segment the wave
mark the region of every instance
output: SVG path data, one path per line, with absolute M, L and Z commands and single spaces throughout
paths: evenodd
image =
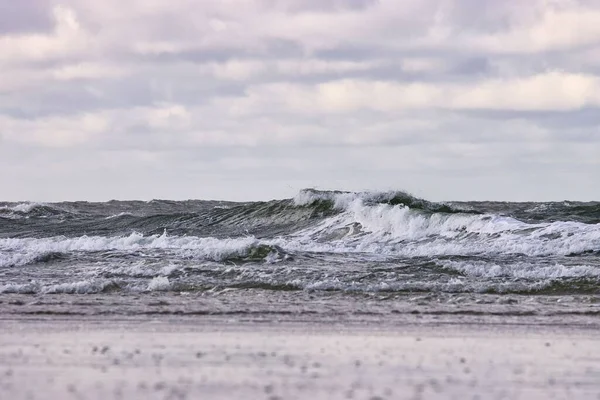
M 49 262 L 77 252 L 162 250 L 184 258 L 220 261 L 229 260 L 253 260 L 280 259 L 294 252 L 333 253 L 357 253 L 394 257 L 433 257 L 453 255 L 495 255 L 518 254 L 529 256 L 569 256 L 600 252 L 600 225 L 569 221 L 529 223 L 505 216 L 475 212 L 461 212 L 457 207 L 450 212 L 431 211 L 446 206 L 427 202 L 396 192 L 382 194 L 303 191 L 292 201 L 279 201 L 217 209 L 218 214 L 199 223 L 197 214 L 191 217 L 186 214 L 179 215 L 179 225 L 166 234 L 167 229 L 154 223 L 164 215 L 143 217 L 144 221 L 152 226 L 152 233 L 162 227 L 161 233 L 146 234 L 141 232 L 113 236 L 87 235 L 75 237 L 55 236 L 40 238 L 0 238 L 0 266 L 17 266 L 40 262 Z M 199 225 L 203 234 L 215 232 L 215 236 L 195 236 L 180 227 L 182 223 Z M 249 234 L 250 228 L 255 231 L 263 225 L 270 235 L 261 236 Z M 132 219 L 131 215 L 123 214 L 111 219 Z
M 560 221 L 544 223 L 526 223 L 511 217 L 489 214 L 455 212 L 451 213 L 435 212 L 421 208 L 415 209 L 405 205 L 385 202 L 372 203 L 371 198 L 344 194 L 336 200 L 336 207 L 343 207 L 343 212 L 292 235 L 305 246 L 312 244 L 318 251 L 341 252 L 353 251 L 410 257 L 448 255 L 521 254 L 530 256 L 575 255 L 600 250 L 600 225 L 568 221 Z
M 415 291 L 509 293 L 596 293 L 600 279 L 600 223 L 592 223 L 597 203 L 435 203 L 401 192 L 343 192 L 306 189 L 292 199 L 244 203 L 209 201 L 174 202 L 159 200 L 150 202 L 66 203 L 54 204 L 0 203 L 0 215 L 6 223 L 0 224 L 0 266 L 4 279 L 0 292 L 21 293 L 98 293 L 106 291 L 198 291 L 219 288 L 281 290 L 315 290 L 353 292 L 406 292 Z M 24 277 L 35 277 L 37 281 L 23 282 Z
M 296 252 L 313 253 L 361 254 L 365 259 L 381 257 L 426 257 L 486 255 L 490 256 L 511 255 L 540 256 L 571 256 L 600 252 L 600 226 L 570 222 L 561 222 L 538 224 L 526 224 L 510 218 L 482 215 L 448 214 L 424 214 L 405 207 L 387 205 L 365 206 L 358 202 L 351 206 L 344 212 L 293 234 L 266 239 L 261 239 L 251 236 L 228 238 L 181 236 L 166 234 L 146 236 L 138 233 L 122 236 L 97 236 L 34 238 L 12 238 L 0 239 L 0 267 L 15 267 L 34 263 L 59 261 L 70 256 L 98 252 L 121 252 L 125 254 L 147 252 L 173 256 L 185 259 L 224 261 L 281 260 Z
M 128 236 L 115 237 L 85 236 L 75 238 L 57 237 L 38 239 L 31 238 L 19 239 L 0 239 L 0 267 L 17 267 L 35 263 L 44 263 L 61 260 L 68 257 L 87 253 L 110 252 L 121 252 L 121 255 L 132 254 L 140 256 L 140 252 L 147 252 L 158 251 L 165 255 L 171 254 L 182 259 L 191 259 L 217 261 L 257 261 L 274 262 L 289 255 L 277 246 L 264 243 L 253 237 L 246 237 L 225 239 L 194 237 L 184 237 L 170 236 L 165 233 L 161 235 L 145 236 L 138 233 L 134 233 Z
M 23 284 L 9 283 L 11 284 L 0 285 L 0 294 L 86 294 L 93 294 L 121 290 L 119 285 L 112 281 L 83 280 L 85 281 L 69 282 L 45 285 L 39 282 L 34 281 Z
M 0 206 L 0 211 L 5 211 L 23 213 L 27 213 L 34 209 L 36 207 L 42 207 L 45 205 L 42 203 L 18 203 L 20 204 L 12 205 L 8 205 Z
M 459 213 L 478 214 L 481 212 L 465 207 L 453 206 L 447 203 L 440 203 L 432 202 L 412 196 L 408 193 L 401 191 L 375 192 L 354 192 L 332 191 L 321 191 L 314 189 L 303 189 L 293 199 L 294 205 L 299 207 L 310 206 L 343 210 L 347 209 L 353 204 L 357 202 L 367 205 L 387 204 L 387 205 L 408 207 L 414 210 L 419 210 L 431 212 L 448 213 Z
M 465 206 L 473 210 L 481 213 L 512 217 L 521 221 L 530 223 L 566 221 L 596 224 L 600 224 L 600 202 L 573 202 L 569 201 L 536 203 L 530 202 L 513 203 L 501 202 L 487 202 L 455 202 L 450 204 L 460 207 Z
M 0 284 L 0 294 L 91 294 L 121 292 L 137 293 L 148 292 L 210 292 L 233 289 L 240 290 L 296 291 L 360 293 L 459 293 L 518 294 L 598 294 L 599 276 L 549 277 L 542 279 L 474 279 L 470 277 L 443 275 L 434 277 L 430 275 L 415 276 L 406 275 L 391 279 L 359 279 L 359 274 L 341 275 L 334 276 L 330 273 L 294 274 L 287 270 L 263 270 L 250 268 L 232 267 L 236 269 L 220 270 L 212 277 L 206 277 L 201 274 L 193 276 L 174 275 L 168 276 L 158 274 L 141 278 L 93 278 L 55 283 L 39 281 L 24 283 L 8 283 Z
M 541 262 L 533 263 L 527 261 L 507 262 L 502 263 L 496 262 L 477 260 L 460 261 L 452 260 L 437 260 L 435 263 L 446 269 L 459 272 L 463 276 L 482 278 L 503 278 L 527 280 L 546 280 L 588 278 L 595 278 L 600 279 L 600 267 L 592 265 L 564 265 L 557 262 L 549 262 L 545 263 Z
M 600 203 L 574 203 L 570 202 L 552 203 L 437 203 L 418 198 L 401 191 L 377 192 L 347 192 L 304 189 L 291 199 L 243 203 L 192 200 L 186 201 L 154 200 L 150 202 L 131 201 L 123 202 L 113 201 L 105 203 L 72 202 L 66 203 L 0 203 L 0 218 L 15 220 L 0 227 L 0 237 L 36 237 L 89 235 L 94 236 L 117 236 L 137 232 L 147 235 L 159 234 L 166 230 L 175 235 L 226 237 L 249 235 L 265 238 L 291 234 L 297 231 L 306 229 L 342 213 L 362 208 L 380 211 L 385 206 L 399 210 L 409 209 L 416 215 L 436 217 L 443 220 L 452 215 L 463 219 L 471 217 L 486 216 L 492 218 L 508 218 L 527 223 L 574 222 L 593 224 L 600 223 Z
M 157 276 L 152 279 L 149 283 L 147 289 L 150 291 L 169 291 L 172 287 L 171 283 L 168 278 L 169 277 L 161 276 Z
M 27 203 L 7 204 L 0 206 L 0 216 L 16 219 L 16 218 L 31 217 L 47 218 L 47 217 L 61 214 L 66 212 L 55 206 L 44 203 L 26 202 Z

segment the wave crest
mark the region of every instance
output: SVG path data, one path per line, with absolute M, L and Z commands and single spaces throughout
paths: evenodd
M 414 196 L 406 192 L 400 191 L 376 192 L 355 192 L 333 191 L 321 191 L 314 189 L 303 189 L 294 197 L 293 202 L 296 207 L 309 206 L 342 210 L 346 210 L 354 204 L 358 202 L 365 205 L 370 205 L 385 204 L 393 206 L 403 206 L 408 207 L 414 210 L 420 210 L 433 213 L 457 213 L 480 214 L 480 212 L 471 209 L 458 207 L 445 203 L 431 202 Z

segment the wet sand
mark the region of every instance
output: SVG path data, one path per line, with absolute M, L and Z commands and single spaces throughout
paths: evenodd
M 237 315 L 205 316 L 82 316 L 4 315 L 0 316 L 0 399 L 351 399 L 600 399 L 600 332 L 596 322 L 565 319 L 561 321 L 512 317 L 486 318 L 471 316 L 446 316 L 428 317 L 408 315 L 389 317 L 356 317 L 351 320 L 325 321 L 315 316 L 243 316 Z

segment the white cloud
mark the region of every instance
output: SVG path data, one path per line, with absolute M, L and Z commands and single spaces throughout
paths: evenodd
M 441 72 L 447 70 L 448 66 L 447 62 L 440 58 L 422 58 L 408 57 L 401 60 L 401 67 L 404 71 L 411 72 Z
M 322 113 L 345 113 L 363 110 L 371 110 L 385 112 L 394 112 L 412 109 L 421 109 L 434 108 L 460 110 L 475 110 L 565 111 L 600 106 L 600 79 L 591 75 L 549 72 L 532 76 L 512 78 L 496 78 L 457 83 L 436 83 L 418 82 L 404 83 L 388 81 L 356 80 L 339 80 L 316 85 L 290 84 L 273 84 L 250 87 L 245 98 L 226 102 L 230 105 L 232 115 L 238 115 L 258 113 L 266 109 L 285 109 L 303 114 Z
M 31 27 L 40 17 L 26 19 L 26 30 L 15 20 L 0 35 L 0 167 L 17 169 L 24 183 L 40 181 L 35 165 L 45 160 L 62 183 L 54 190 L 77 197 L 102 195 L 82 178 L 85 173 L 104 183 L 117 195 L 161 197 L 155 176 L 165 177 L 165 198 L 175 193 L 190 197 L 204 196 L 203 192 L 190 192 L 189 180 L 204 181 L 202 187 L 212 187 L 214 198 L 235 190 L 223 180 L 235 182 L 242 190 L 255 190 L 254 179 L 264 181 L 265 197 L 292 183 L 343 188 L 423 188 L 422 195 L 443 198 L 501 196 L 501 188 L 518 187 L 519 193 L 537 195 L 521 171 L 551 182 L 555 175 L 580 184 L 579 198 L 599 196 L 598 189 L 586 183 L 598 177 L 600 108 L 600 5 L 590 0 L 405 0 L 286 0 L 142 0 L 120 1 L 52 0 L 52 27 Z M 562 193 L 561 183 L 540 191 L 540 197 Z M 121 171 L 135 171 L 137 186 L 127 185 Z M 81 182 L 82 191 L 72 192 L 71 180 Z M 30 185 L 11 185 L 24 193 Z M 5 187 L 11 178 L 3 175 L 0 184 Z M 30 12 L 24 3 L 17 16 Z
M 530 77 L 514 79 L 494 79 L 473 88 L 468 88 L 462 93 L 456 93 L 451 101 L 452 106 L 458 108 L 466 108 L 510 110 L 557 110 L 562 111 L 578 109 L 584 107 L 593 107 L 600 106 L 600 79 L 596 76 L 550 72 Z
M 153 109 L 139 110 L 141 115 L 138 116 L 139 122 L 142 123 L 147 120 L 148 127 L 158 129 L 175 131 L 185 129 L 189 127 L 191 122 L 191 116 L 189 111 L 184 106 L 175 104 L 163 104 Z
M 3 132 L 3 140 L 52 148 L 72 147 L 84 144 L 95 138 L 98 139 L 98 135 L 106 131 L 108 124 L 107 119 L 101 115 L 85 114 L 68 117 L 52 117 L 42 118 L 38 120 L 31 120 L 13 119 L 0 116 L 0 132 Z
M 559 2 L 573 6 L 561 8 L 553 7 L 544 8 L 533 18 L 523 21 L 518 21 L 509 30 L 497 33 L 485 34 L 465 41 L 482 51 L 527 53 L 562 50 L 592 45 L 600 46 L 600 9 L 587 7 L 575 6 L 570 2 Z
M 54 79 L 67 81 L 72 80 L 91 80 L 105 78 L 118 78 L 127 75 L 129 71 L 126 67 L 92 62 L 81 62 L 83 63 L 70 64 L 62 66 L 54 70 L 52 76 L 53 74 Z
M 53 12 L 55 23 L 55 30 L 49 34 L 21 34 L 0 36 L 0 63 L 24 63 L 30 61 L 42 61 L 58 57 L 63 57 L 79 51 L 83 51 L 88 43 L 88 38 L 86 33 L 82 28 L 73 9 L 61 6 L 55 6 Z

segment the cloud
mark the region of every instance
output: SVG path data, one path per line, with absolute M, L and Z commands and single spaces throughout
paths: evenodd
M 36 62 L 45 61 L 59 57 L 66 57 L 77 51 L 82 51 L 85 49 L 88 39 L 80 24 L 74 11 L 66 7 L 60 6 L 55 6 L 52 11 L 55 23 L 54 30 L 50 33 L 19 33 L 0 36 L 0 64 L 20 64 L 30 62 Z
M 50 16 L 50 3 L 46 0 L 30 0 L 26 2 L 4 2 L 2 5 L 2 13 L 0 13 L 0 34 L 31 33 L 36 32 L 38 33 L 50 31 L 53 25 L 53 22 Z
M 128 1 L 35 0 L 35 8 L 14 1 L 0 17 L 0 168 L 17 171 L 21 184 L 10 174 L 0 175 L 0 186 L 15 188 L 7 197 L 18 198 L 195 197 L 266 197 L 287 195 L 303 186 L 361 189 L 406 188 L 422 195 L 443 198 L 563 199 L 565 186 L 578 198 L 598 198 L 600 192 L 588 182 L 598 178 L 600 83 L 600 4 L 590 0 L 405 0 L 285 0 L 134 0 Z M 86 179 L 101 182 L 107 193 L 87 183 Z M 31 189 L 52 175 L 53 184 Z
M 123 66 L 116 66 L 108 64 L 89 62 L 85 62 L 81 63 L 69 64 L 57 68 L 52 72 L 53 78 L 57 80 L 67 81 L 72 80 L 92 80 L 106 78 L 117 78 L 128 75 L 129 71 L 127 67 Z
M 500 79 L 496 78 L 458 83 L 433 83 L 423 82 L 401 83 L 390 81 L 356 80 L 339 80 L 311 86 L 307 85 L 278 84 L 255 86 L 249 89 L 247 96 L 237 102 L 230 102 L 233 112 L 255 113 L 266 107 L 278 107 L 300 113 L 345 113 L 365 109 L 390 113 L 411 109 L 435 108 L 457 110 L 487 109 L 494 110 L 526 110 L 533 111 L 548 110 L 565 111 L 600 106 L 600 80 L 594 76 L 553 72 L 548 72 L 539 75 Z
M 107 127 L 107 123 L 106 119 L 99 115 L 84 114 L 70 117 L 53 117 L 43 118 L 39 120 L 23 120 L 0 117 L 0 126 L 2 130 L 3 140 L 5 142 L 13 141 L 19 143 L 31 144 L 46 147 L 69 147 L 86 143 L 98 134 L 104 133 Z
M 544 8 L 531 18 L 522 20 L 516 20 L 508 30 L 497 33 L 490 33 L 465 41 L 482 51 L 507 52 L 525 53 L 564 50 L 588 46 L 597 46 L 600 42 L 600 9 L 588 6 L 577 5 L 572 2 L 558 2 L 556 6 Z

